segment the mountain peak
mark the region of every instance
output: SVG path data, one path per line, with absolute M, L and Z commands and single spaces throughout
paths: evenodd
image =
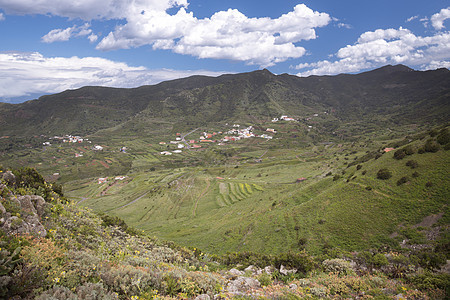
M 387 65 L 377 69 L 376 69 L 371 72 L 381 72 L 385 74 L 389 74 L 397 72 L 410 72 L 414 71 L 414 70 L 404 65 L 400 64 L 396 65 Z

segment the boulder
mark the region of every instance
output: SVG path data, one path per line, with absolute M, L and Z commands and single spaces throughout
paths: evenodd
M 24 196 L 20 196 L 16 199 L 20 202 L 20 205 L 24 213 L 29 214 L 37 214 L 37 212 L 31 200 L 31 196 L 30 195 L 26 195 Z
M 6 171 L 8 172 L 3 173 L 2 178 L 8 185 L 14 185 L 16 182 L 16 176 L 10 171 Z
M 282 264 L 280 267 L 280 273 L 284 275 L 287 275 L 292 273 L 293 274 L 297 272 L 297 269 L 289 269 L 285 268 Z
M 260 288 L 260 284 L 259 281 L 253 278 L 240 276 L 235 280 L 229 282 L 227 286 L 227 292 L 228 292 L 232 294 L 237 295 L 243 294 L 252 290 Z
M 210 300 L 210 296 L 207 294 L 200 294 L 202 295 L 198 295 L 194 300 Z
M 244 275 L 244 272 L 238 270 L 234 268 L 230 270 L 229 269 L 228 273 L 233 276 L 235 276 L 235 277 Z

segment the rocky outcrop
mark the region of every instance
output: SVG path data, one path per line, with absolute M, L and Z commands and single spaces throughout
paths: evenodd
M 14 208 L 9 211 L 0 202 L 0 229 L 9 234 L 30 234 L 41 237 L 45 237 L 47 235 L 47 231 L 41 223 L 41 219 L 45 212 L 46 201 L 41 196 L 33 195 L 26 195 L 24 196 L 12 197 L 7 200 L 10 206 Z

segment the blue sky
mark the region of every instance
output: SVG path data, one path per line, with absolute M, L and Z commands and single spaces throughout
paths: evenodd
M 62 0 L 0 0 L 0 102 L 18 102 L 35 98 L 41 95 L 91 85 L 122 87 L 134 87 L 197 74 L 215 76 L 225 73 L 245 72 L 266 68 L 276 74 L 287 73 L 300 76 L 356 73 L 390 64 L 404 64 L 418 70 L 424 70 L 450 66 L 450 7 L 448 1 L 398 0 L 357 1 L 353 0 L 317 0 L 305 1 L 283 0 L 276 1 L 256 0 L 80 0 L 76 1 Z

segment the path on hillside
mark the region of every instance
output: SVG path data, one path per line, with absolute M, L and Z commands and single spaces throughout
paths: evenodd
M 205 195 L 208 191 L 210 186 L 210 183 L 209 178 L 206 178 L 205 180 L 207 184 L 207 185 L 201 194 L 197 199 L 194 205 L 193 213 L 193 217 L 197 216 L 196 215 L 196 211 L 198 204 L 199 199 Z
M 89 198 L 86 197 L 81 197 L 81 200 L 76 203 L 77 205 L 83 202 Z
M 116 209 L 120 209 L 132 204 L 139 200 L 148 194 L 148 192 L 145 193 L 134 200 L 117 208 L 111 209 L 112 210 Z
M 372 188 L 371 192 L 372 190 L 373 192 L 388 198 L 392 197 L 391 196 L 380 191 L 376 190 Z M 360 183 L 350 182 L 349 183 L 356 185 L 358 185 L 365 188 L 368 186 Z

